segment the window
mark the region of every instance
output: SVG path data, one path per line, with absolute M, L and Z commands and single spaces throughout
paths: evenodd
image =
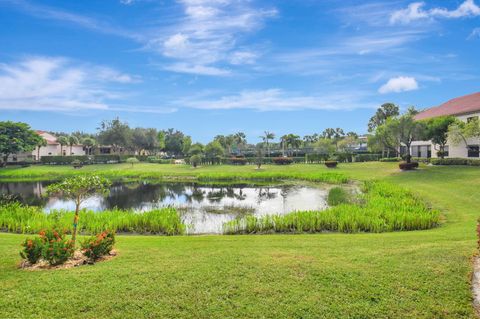
M 449 155 L 449 146 L 444 146 L 444 157 L 448 157 Z
M 480 157 L 480 147 L 477 145 L 470 145 L 466 148 L 468 148 L 468 157 Z
M 477 116 L 471 116 L 473 117 L 468 117 L 467 119 L 467 123 L 470 123 L 471 121 L 478 120 L 479 117 Z
M 411 155 L 413 157 L 420 157 L 419 154 L 420 153 L 419 150 L 420 147 L 418 146 L 412 146 Z

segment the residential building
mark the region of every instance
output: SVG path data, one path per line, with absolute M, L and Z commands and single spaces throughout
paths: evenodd
M 438 106 L 427 109 L 414 116 L 416 120 L 422 120 L 442 116 L 454 116 L 465 123 L 480 116 L 480 92 L 475 93 L 452 99 Z M 480 138 L 471 138 L 466 141 L 456 145 L 449 141 L 445 149 L 447 153 L 445 157 L 458 158 L 480 158 Z M 437 157 L 438 145 L 431 144 L 431 141 L 414 141 L 411 146 L 411 156 L 416 157 L 433 158 Z
M 37 130 L 36 133 L 40 136 L 46 141 L 47 145 L 40 147 L 37 146 L 33 151 L 22 153 L 9 155 L 8 162 L 12 163 L 17 162 L 21 162 L 28 158 L 35 160 L 33 161 L 40 160 L 44 156 L 56 156 L 85 155 L 86 153 L 83 145 L 80 144 L 71 146 L 67 145 L 61 146 L 56 137 L 48 132 L 44 131 Z

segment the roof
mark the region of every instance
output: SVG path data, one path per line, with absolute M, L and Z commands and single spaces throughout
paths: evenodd
M 415 119 L 419 120 L 441 116 L 465 114 L 475 112 L 480 112 L 480 92 L 475 93 L 452 99 L 438 106 L 427 109 L 421 112 L 415 116 Z
M 58 145 L 57 138 L 51 134 L 45 131 L 37 130 L 36 133 L 46 140 L 48 145 Z

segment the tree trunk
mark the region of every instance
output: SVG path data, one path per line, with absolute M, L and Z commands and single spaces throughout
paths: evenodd
M 72 154 L 72 149 L 73 145 L 70 145 L 70 157 Z
M 61 145 L 61 156 L 63 156 L 63 145 Z
M 77 232 L 77 228 L 79 217 L 79 211 L 80 203 L 78 199 L 77 199 L 76 203 L 76 207 L 74 216 L 73 227 L 72 237 L 73 247 L 75 247 L 76 238 Z
M 37 161 L 40 161 L 40 148 L 42 147 L 38 146 L 37 153 Z

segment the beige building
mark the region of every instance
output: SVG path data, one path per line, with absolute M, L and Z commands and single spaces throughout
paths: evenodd
M 21 162 L 28 158 L 35 160 L 40 160 L 44 156 L 55 156 L 86 155 L 83 145 L 74 145 L 71 147 L 67 145 L 62 146 L 58 143 L 57 138 L 53 135 L 45 131 L 36 131 L 36 133 L 42 137 L 47 143 L 47 146 L 37 147 L 31 152 L 10 155 L 7 162 Z
M 430 108 L 421 112 L 415 116 L 415 119 L 420 120 L 441 116 L 454 116 L 465 123 L 473 119 L 478 119 L 480 115 L 480 92 L 472 94 L 456 98 L 448 101 L 438 106 Z M 467 139 L 467 143 L 462 142 L 462 143 L 456 145 L 450 142 L 447 145 L 445 151 L 449 153 L 444 157 L 457 158 L 470 158 L 474 159 L 480 157 L 480 139 L 478 138 Z M 414 141 L 411 146 L 411 154 L 413 157 L 436 158 L 438 150 L 438 145 L 434 145 L 429 141 Z

